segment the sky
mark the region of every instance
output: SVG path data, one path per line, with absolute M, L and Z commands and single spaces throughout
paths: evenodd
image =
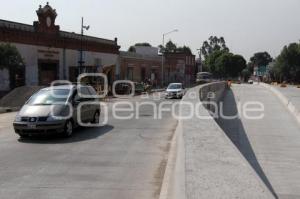
M 71 0 L 48 0 L 49 4 L 57 11 L 58 16 L 56 20 L 56 25 L 60 25 L 61 30 L 80 33 L 81 17 L 84 17 L 85 24 L 92 27 L 84 34 L 109 39 L 118 38 L 118 43 L 121 47 L 121 50 L 127 50 L 131 45 L 141 42 L 148 42 L 155 47 L 162 43 L 162 34 L 178 28 L 178 32 L 171 34 L 166 37 L 166 41 L 171 40 L 179 46 L 186 45 L 190 47 L 195 54 L 202 45 L 203 41 L 207 40 L 211 35 L 224 37 L 228 46 L 233 53 L 240 54 L 249 59 L 255 52 L 266 51 L 274 57 L 278 56 L 284 45 L 294 42 L 299 42 L 300 38 L 300 0 Z M 31 24 L 38 19 L 35 12 L 39 5 L 45 5 L 47 1 L 43 0 L 0 0 L 0 19 L 8 20 L 22 23 Z

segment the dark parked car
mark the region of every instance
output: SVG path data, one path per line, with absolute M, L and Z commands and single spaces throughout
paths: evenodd
M 79 121 L 77 117 L 77 109 L 80 103 L 84 102 L 89 103 L 94 103 L 100 100 L 95 96 L 96 92 L 92 86 L 64 85 L 62 86 L 55 86 L 42 89 L 30 97 L 30 98 L 21 109 L 17 115 L 13 124 L 16 133 L 23 137 L 27 137 L 33 135 L 39 135 L 55 133 L 59 133 L 65 136 L 71 136 L 75 127 L 79 126 Z M 99 123 L 100 112 L 101 110 L 99 104 L 91 104 L 87 105 L 82 105 L 79 114 L 82 123 Z

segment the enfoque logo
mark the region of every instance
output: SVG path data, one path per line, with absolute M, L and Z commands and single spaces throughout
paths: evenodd
M 74 95 L 70 92 L 68 96 L 56 95 L 55 92 L 51 92 L 54 98 L 64 98 L 69 99 L 64 102 L 55 103 L 51 107 L 51 115 L 54 119 L 61 120 L 67 120 L 75 116 L 78 124 L 85 127 L 100 127 L 108 124 L 110 119 L 123 120 L 140 120 L 143 116 L 143 109 L 147 108 L 147 112 L 151 112 L 151 119 L 160 120 L 167 114 L 178 120 L 186 120 L 194 118 L 205 120 L 217 119 L 221 118 L 227 120 L 231 120 L 243 117 L 243 118 L 251 120 L 259 120 L 264 118 L 264 114 L 265 108 L 263 103 L 256 101 L 250 101 L 243 103 L 237 103 L 237 111 L 233 114 L 226 114 L 224 110 L 224 102 L 214 103 L 215 93 L 211 92 L 207 93 L 207 98 L 210 101 L 201 101 L 191 102 L 187 100 L 174 101 L 164 100 L 164 92 L 140 95 L 140 101 L 133 100 L 135 93 L 135 83 L 128 80 L 119 80 L 114 82 L 111 89 L 114 98 L 121 99 L 120 101 L 116 100 L 111 104 L 100 101 L 102 99 L 106 97 L 109 92 L 109 87 L 106 75 L 101 73 L 86 73 L 79 76 L 76 86 L 76 90 L 80 98 L 79 103 L 74 103 Z M 83 80 L 87 78 L 102 78 L 102 88 L 101 93 L 88 94 L 82 92 L 84 86 L 90 84 L 82 84 Z M 85 122 L 80 118 L 84 113 L 85 107 L 93 107 L 98 107 L 101 112 L 97 121 L 93 123 L 89 122 Z M 63 80 L 58 80 L 51 83 L 52 90 L 58 85 L 68 85 L 74 87 L 74 84 L 69 81 Z M 120 85 L 126 85 L 130 87 L 128 94 L 122 95 L 118 94 L 116 89 Z M 63 116 L 59 115 L 55 110 L 58 106 L 65 106 L 68 113 Z M 194 99 L 198 97 L 197 92 L 188 92 L 188 98 Z

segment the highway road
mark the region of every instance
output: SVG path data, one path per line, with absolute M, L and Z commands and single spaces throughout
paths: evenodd
M 300 127 L 296 120 L 274 94 L 269 90 L 259 85 L 233 85 L 232 90 L 227 93 L 224 98 L 224 109 L 225 115 L 232 115 L 237 113 L 237 104 L 244 104 L 250 101 L 257 101 L 262 103 L 265 108 L 264 113 L 265 115 L 263 119 L 256 120 L 252 120 L 242 117 L 232 120 L 219 119 L 218 122 L 223 129 L 255 170 L 276 198 L 291 199 L 300 198 L 300 185 L 299 181 L 300 177 Z
M 153 119 L 153 112 L 150 106 L 144 106 L 140 108 L 141 118 L 137 119 L 121 120 L 114 119 L 110 112 L 107 126 L 97 128 L 78 129 L 72 137 L 67 139 L 55 137 L 47 138 L 21 139 L 13 133 L 12 122 L 16 113 L 0 114 L 0 199 L 7 199 L 69 199 L 73 198 L 84 199 L 153 199 L 158 198 L 163 177 L 171 140 L 178 121 L 171 117 L 171 113 L 164 113 L 161 120 Z M 147 101 L 158 103 L 165 100 L 151 98 Z M 147 100 L 136 97 L 130 102 L 139 102 Z M 108 103 L 111 111 L 111 106 L 119 100 Z M 170 100 L 172 104 L 177 100 Z

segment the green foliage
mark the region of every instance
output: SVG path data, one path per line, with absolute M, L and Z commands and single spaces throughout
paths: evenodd
M 223 53 L 227 53 L 223 51 L 216 51 L 210 54 L 210 55 L 206 57 L 205 62 L 205 64 L 204 64 L 207 70 L 213 74 L 219 75 L 219 73 L 217 69 L 216 68 L 216 62 L 219 56 L 220 57 Z
M 250 78 L 252 73 L 251 72 L 248 67 L 244 69 L 243 69 L 241 73 L 242 78 L 243 76 L 244 81 L 246 81 Z
M 130 46 L 128 50 L 128 52 L 136 52 L 135 48 L 133 47 L 135 46 Z
M 176 52 L 182 52 L 188 54 L 192 54 L 192 52 L 190 48 L 190 47 L 184 45 L 183 47 L 178 47 L 176 50 Z
M 0 69 L 7 68 L 5 69 L 11 70 L 16 69 L 24 64 L 21 56 L 18 51 L 16 47 L 9 44 L 0 44 Z
M 170 40 L 166 43 L 165 47 L 161 45 L 159 45 L 160 52 L 173 53 L 181 53 L 192 54 L 192 52 L 190 48 L 190 47 L 184 45 L 183 47 L 177 47 L 177 45 Z
M 246 67 L 246 61 L 242 56 L 233 54 L 224 50 L 223 51 L 219 50 L 214 52 L 207 57 L 205 61 L 205 65 L 208 66 L 209 71 L 213 74 L 218 77 L 229 77 L 233 78 L 237 77 L 242 74 L 241 73 Z
M 200 50 L 205 59 L 212 54 L 217 51 L 222 51 L 229 52 L 229 48 L 226 45 L 225 39 L 222 37 L 210 36 L 212 37 L 209 37 L 208 41 L 204 41 L 202 46 Z
M 174 44 L 171 40 L 167 42 L 165 46 L 165 52 L 176 52 L 177 47 L 176 44 Z
M 0 69 L 6 69 L 9 71 L 10 79 L 10 87 L 13 88 L 15 87 L 15 78 L 16 74 L 25 72 L 24 71 L 24 63 L 22 58 L 16 47 L 9 44 L 0 44 Z
M 285 46 L 281 52 L 281 53 L 276 59 L 274 67 L 272 69 L 272 75 L 281 81 L 285 80 L 286 81 L 300 82 L 300 43 L 292 43 L 287 46 Z
M 133 47 L 138 46 L 151 47 L 153 46 L 149 43 L 145 42 L 143 43 L 137 43 L 133 46 L 131 46 L 129 47 L 128 52 L 136 52 L 135 48 Z
M 267 66 L 271 61 L 272 63 L 273 59 L 268 52 L 257 52 L 259 53 L 255 53 L 250 59 L 251 64 L 254 66 Z
M 230 69 L 228 70 L 230 71 L 227 71 L 230 77 L 237 77 L 242 74 L 240 73 L 247 67 L 246 63 L 247 63 L 243 56 L 239 55 L 233 55 Z
M 136 43 L 135 46 L 142 46 L 147 47 L 151 47 L 153 46 L 149 43 L 146 42 L 142 43 Z

